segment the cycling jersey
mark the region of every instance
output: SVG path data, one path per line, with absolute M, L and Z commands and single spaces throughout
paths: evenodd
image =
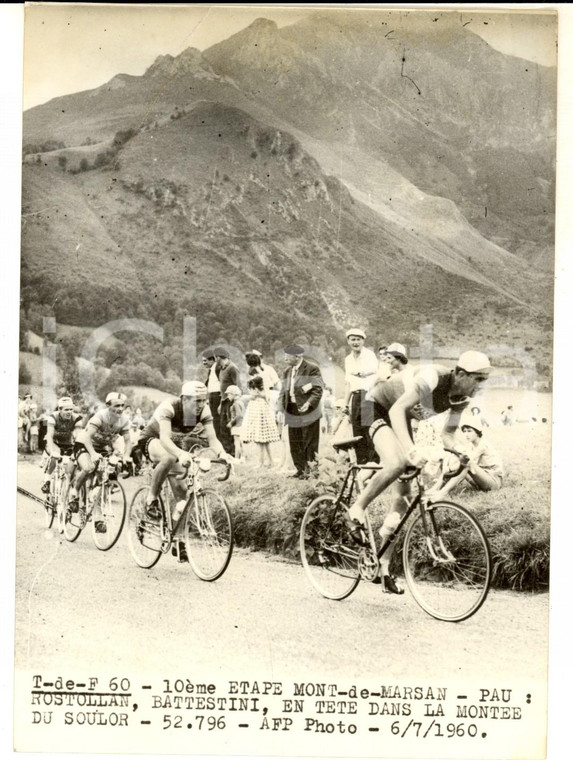
M 55 412 L 45 417 L 45 422 L 48 427 L 53 425 L 53 442 L 60 447 L 68 447 L 72 445 L 73 441 L 73 432 L 76 426 L 82 420 L 82 416 L 77 414 L 72 414 L 71 417 L 65 417 L 59 412 Z
M 430 367 L 423 367 L 411 378 L 404 377 L 402 372 L 393 375 L 387 380 L 376 383 L 367 394 L 367 399 L 374 403 L 374 420 L 382 419 L 390 426 L 389 410 L 404 393 L 407 385 L 416 389 L 419 397 L 419 404 L 405 412 L 408 419 L 431 416 L 446 411 L 454 406 L 460 408 L 468 403 L 468 399 L 456 398 L 450 394 L 454 371 L 440 365 L 434 365 Z
M 198 416 L 194 413 L 194 405 L 191 405 L 191 412 L 183 407 L 182 398 L 174 399 L 165 399 L 157 408 L 148 424 L 143 430 L 141 434 L 141 438 L 160 438 L 160 422 L 163 420 L 170 420 L 173 433 L 187 434 L 193 432 L 199 424 L 203 425 L 213 422 L 213 418 L 208 404 L 205 404 Z
M 130 419 L 124 415 L 118 416 L 106 408 L 97 412 L 89 419 L 87 428 L 90 432 L 93 447 L 96 452 L 101 453 L 111 446 L 116 437 L 124 434 L 130 430 Z

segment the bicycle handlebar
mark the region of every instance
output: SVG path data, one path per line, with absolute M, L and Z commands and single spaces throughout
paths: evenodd
M 221 459 L 213 459 L 208 461 L 213 464 L 225 465 L 226 469 L 222 477 L 218 477 L 217 480 L 222 482 L 225 481 L 229 478 L 232 468 L 232 464 L 225 460 Z M 189 463 L 182 465 L 184 468 L 184 472 L 180 475 L 176 476 L 176 480 L 184 480 L 188 474 L 188 470 L 191 465 L 191 461 Z M 194 457 L 192 461 L 195 462 L 201 457 Z

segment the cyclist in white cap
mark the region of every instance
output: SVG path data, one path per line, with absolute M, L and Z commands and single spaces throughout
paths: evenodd
M 400 372 L 388 380 L 376 383 L 368 393 L 366 401 L 372 405 L 370 413 L 374 420 L 369 431 L 370 437 L 384 467 L 381 471 L 376 471 L 349 511 L 348 520 L 353 537 L 359 542 L 364 542 L 364 509 L 389 486 L 397 480 L 398 493 L 392 509 L 386 517 L 380 533 L 384 540 L 399 522 L 407 506 L 406 499 L 410 493 L 410 483 L 398 480 L 408 466 L 422 467 L 426 462 L 417 450 L 412 437 L 411 422 L 415 415 L 414 409 L 421 405 L 427 415 L 438 414 L 449 410 L 450 414 L 442 432 L 443 441 L 450 447 L 453 441 L 453 435 L 458 426 L 461 413 L 481 384 L 487 380 L 491 366 L 486 354 L 474 351 L 466 351 L 459 356 L 455 369 L 451 370 L 441 365 L 422 366 L 417 370 L 411 383 L 405 384 Z M 388 571 L 393 547 L 391 544 L 381 563 L 383 591 L 391 593 L 403 593 Z
M 208 391 L 206 384 L 196 381 L 183 382 L 180 396 L 175 399 L 166 399 L 156 409 L 150 421 L 141 433 L 139 445 L 147 458 L 156 465 L 153 471 L 147 502 L 148 517 L 159 520 L 160 514 L 158 495 L 167 476 L 182 474 L 183 467 L 191 463 L 191 455 L 181 447 L 185 437 L 200 425 L 210 447 L 219 458 L 234 461 L 231 457 L 226 453 L 215 432 L 212 413 L 207 402 Z M 170 481 L 176 500 L 185 498 L 185 485 L 173 477 Z
M 73 449 L 73 455 L 78 466 L 78 471 L 69 493 L 69 506 L 72 511 L 78 510 L 78 493 L 88 477 L 94 470 L 97 462 L 103 454 L 111 453 L 121 437 L 124 441 L 124 453 L 117 452 L 124 462 L 130 458 L 132 446 L 130 438 L 131 420 L 123 413 L 126 406 L 127 397 L 123 393 L 115 392 L 109 392 L 106 398 L 106 407 L 98 411 L 88 420 L 85 430 L 80 430 L 77 434 Z M 94 524 L 97 532 L 105 532 L 106 528 L 105 522 L 96 519 Z

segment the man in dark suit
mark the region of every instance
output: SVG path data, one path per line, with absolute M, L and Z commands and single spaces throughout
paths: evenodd
M 238 369 L 234 363 L 230 360 L 228 350 L 222 347 L 218 347 L 213 351 L 218 371 L 218 378 L 220 386 L 220 396 L 221 400 L 219 408 L 220 412 L 219 427 L 217 431 L 217 435 L 226 452 L 234 456 L 235 454 L 235 445 L 233 437 L 228 426 L 231 410 L 232 402 L 226 395 L 226 390 L 230 385 L 241 387 L 240 374 Z
M 324 385 L 320 370 L 316 364 L 304 359 L 304 349 L 296 344 L 285 349 L 284 359 L 288 366 L 284 374 L 278 405 L 279 410 L 285 412 L 285 423 L 288 427 L 290 452 L 296 469 L 295 478 L 307 478 L 309 470 L 309 464 L 318 458 L 321 413 L 320 404 Z

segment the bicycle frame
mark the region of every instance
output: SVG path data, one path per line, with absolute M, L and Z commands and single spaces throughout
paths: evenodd
M 377 546 L 368 512 L 365 513 L 365 521 L 369 539 L 370 547 L 377 560 L 381 559 L 389 547 L 397 537 L 413 512 L 419 507 L 424 528 L 428 530 L 428 513 L 423 498 L 424 488 L 419 479 L 420 470 L 416 470 L 412 475 L 402 476 L 399 480 L 416 480 L 418 491 L 411 499 L 407 508 L 399 523 L 382 543 L 380 547 Z M 362 465 L 351 463 L 336 498 L 344 507 L 349 508 L 355 488 L 359 470 L 383 470 L 383 465 Z

